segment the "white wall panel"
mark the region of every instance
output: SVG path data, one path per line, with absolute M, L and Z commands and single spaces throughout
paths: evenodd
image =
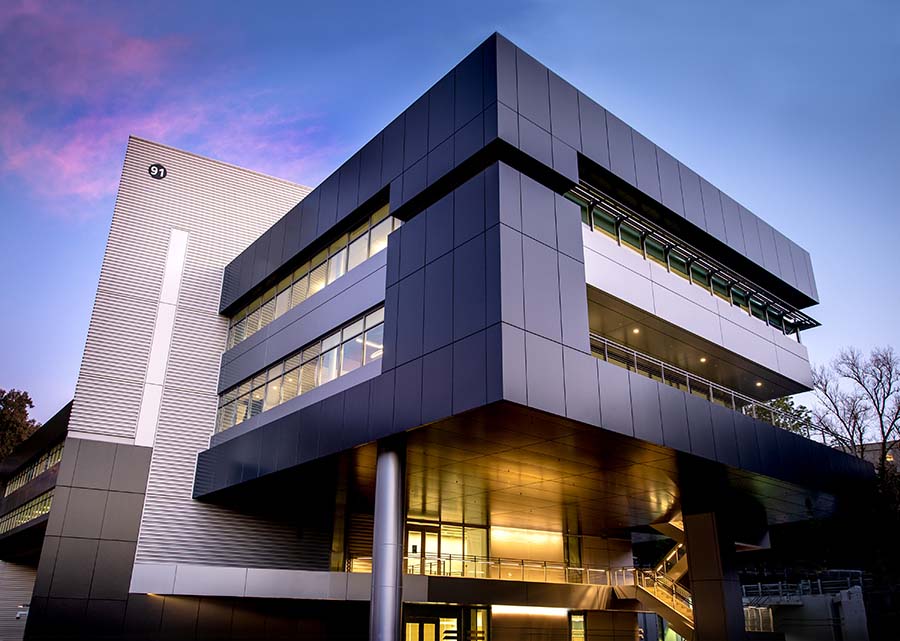
M 30 566 L 0 561 L 0 641 L 16 641 L 23 638 L 27 617 L 15 618 L 20 611 L 19 605 L 30 604 L 36 576 L 36 568 Z
M 224 266 L 310 192 L 305 187 L 133 137 L 129 141 L 75 397 L 70 430 L 93 437 L 129 441 L 135 438 L 145 383 L 161 383 L 153 443 L 154 447 L 136 559 L 160 564 L 187 563 L 227 566 L 297 567 L 296 533 L 292 528 L 194 501 L 191 497 L 197 452 L 207 447 L 215 422 L 220 357 L 226 341 L 227 320 L 217 314 Z M 166 358 L 158 368 L 149 368 L 151 348 L 161 300 L 175 307 Z M 170 262 L 183 262 L 178 284 L 165 278 L 167 254 Z M 162 181 L 149 177 L 148 166 L 160 162 L 168 171 Z M 175 249 L 186 248 L 182 261 L 170 251 L 172 230 L 178 230 Z
M 645 260 L 636 252 L 621 246 L 605 234 L 594 232 L 583 226 L 586 283 L 594 287 L 751 361 L 758 363 L 808 387 L 811 379 L 807 350 L 804 346 L 739 308 L 728 303 L 650 260 Z

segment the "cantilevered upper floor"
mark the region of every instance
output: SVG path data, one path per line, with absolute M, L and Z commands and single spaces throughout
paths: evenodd
M 485 165 L 485 150 L 500 144 L 507 156 L 534 166 L 556 185 L 572 187 L 584 180 L 604 189 L 624 194 L 627 202 L 694 246 L 713 256 L 799 309 L 817 302 L 818 295 L 808 252 L 504 38 L 496 33 L 470 54 L 226 267 L 220 308 L 231 315 L 327 246 L 325 242 L 341 230 L 347 231 L 359 222 L 359 209 L 380 198 L 389 200 L 391 213 L 403 219 L 463 175 Z

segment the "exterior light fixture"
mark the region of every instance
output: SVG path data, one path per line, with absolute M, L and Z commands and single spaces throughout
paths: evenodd
M 516 615 L 544 616 L 553 617 L 568 617 L 568 610 L 564 608 L 525 606 L 500 605 L 491 605 L 491 613 L 494 615 L 505 615 L 503 614 Z

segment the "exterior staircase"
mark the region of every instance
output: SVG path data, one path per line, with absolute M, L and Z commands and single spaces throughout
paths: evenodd
M 662 559 L 653 570 L 635 570 L 635 596 L 642 605 L 663 617 L 676 632 L 689 641 L 693 638 L 694 623 L 691 593 L 679 583 L 688 571 L 687 551 L 685 545 L 683 520 L 679 517 L 668 522 L 653 525 L 654 529 L 674 540 L 676 544 Z

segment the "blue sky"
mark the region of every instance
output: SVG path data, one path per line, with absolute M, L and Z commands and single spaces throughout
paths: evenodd
M 540 2 L 366 3 L 230 2 L 74 3 L 9 0 L 0 4 L 0 271 L 4 280 L 4 312 L 0 317 L 0 388 L 28 389 L 36 402 L 35 417 L 46 420 L 73 395 L 128 133 L 137 135 L 314 186 L 496 29 L 812 252 L 822 304 L 807 311 L 824 325 L 803 335 L 815 363 L 827 362 L 841 346 L 900 345 L 897 272 L 900 188 L 900 5 L 894 1 L 709 3 L 691 2 Z

